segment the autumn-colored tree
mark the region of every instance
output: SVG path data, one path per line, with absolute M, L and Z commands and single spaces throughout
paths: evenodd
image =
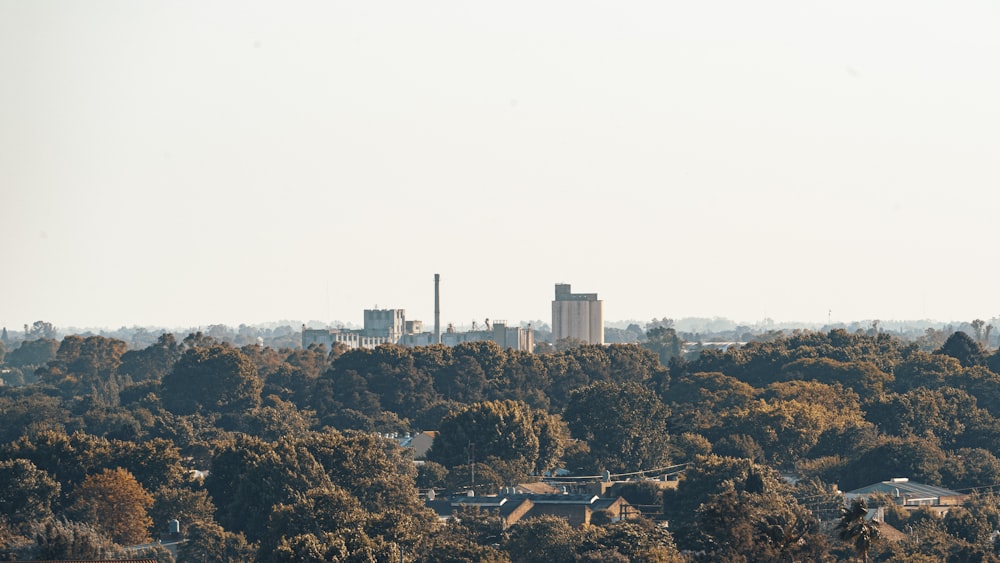
M 90 523 L 110 536 L 115 542 L 125 545 L 142 543 L 148 540 L 152 520 L 146 511 L 153 505 L 154 499 L 127 470 L 117 468 L 113 470 L 104 469 L 101 473 L 87 476 L 74 493 L 75 502 L 70 510 L 82 520 Z

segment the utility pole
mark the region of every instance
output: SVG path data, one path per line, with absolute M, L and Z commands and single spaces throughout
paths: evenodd
M 470 441 L 469 444 L 470 468 L 471 468 L 471 485 L 474 495 L 475 493 L 475 444 Z

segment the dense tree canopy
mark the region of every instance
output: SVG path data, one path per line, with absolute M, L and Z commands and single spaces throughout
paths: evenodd
M 237 349 L 226 346 L 214 345 L 208 348 L 189 348 L 174 365 L 170 373 L 163 378 L 161 394 L 164 406 L 179 414 L 188 414 L 208 410 L 222 413 L 243 411 L 260 405 L 262 384 L 255 367 L 246 356 Z
M 0 516 L 16 526 L 36 521 L 43 521 L 52 516 L 52 508 L 59 495 L 60 484 L 44 471 L 38 469 L 31 461 L 24 459 L 11 459 L 0 462 Z
M 781 333 L 754 336 L 747 345 L 676 356 L 680 334 L 651 329 L 643 346 L 631 344 L 558 346 L 544 355 L 513 352 L 488 343 L 410 348 L 388 345 L 371 350 L 272 348 L 218 326 L 183 338 L 151 332 L 131 338 L 87 335 L 18 341 L 1 360 L 7 384 L 0 391 L 0 559 L 117 553 L 112 537 L 128 543 L 140 538 L 117 532 L 92 499 L 98 488 L 145 490 L 132 522 L 153 536 L 177 516 L 188 539 L 179 560 L 520 561 L 563 558 L 575 561 L 815 560 L 855 555 L 853 539 L 817 531 L 835 526 L 843 501 L 832 485 L 847 490 L 898 476 L 960 490 L 986 490 L 1000 480 L 1000 352 L 984 349 L 985 325 L 979 339 L 938 331 L 910 344 L 878 330 Z M 677 490 L 663 493 L 662 514 L 650 508 L 662 482 L 636 482 L 629 494 L 643 507 L 644 521 L 615 522 L 612 514 L 596 512 L 588 529 L 573 529 L 552 520 L 524 521 L 504 530 L 489 512 L 436 528 L 417 491 L 433 488 L 437 494 L 465 490 L 475 473 L 478 493 L 489 492 L 556 470 L 573 473 L 559 485 L 571 488 L 606 469 L 614 473 L 654 469 L 684 461 Z M 901 543 L 872 542 L 868 552 L 881 560 L 991 560 L 998 502 L 985 494 L 943 517 L 889 510 L 899 529 L 914 531 Z M 419 475 L 409 453 L 395 442 L 423 430 L 439 431 L 430 458 Z M 776 476 L 778 470 L 801 479 L 795 487 Z M 670 520 L 670 533 L 650 520 Z
M 535 417 L 530 407 L 523 403 L 512 401 L 488 401 L 471 405 L 445 417 L 442 421 L 432 448 L 428 454 L 428 459 L 438 462 L 447 467 L 453 467 L 469 463 L 475 459 L 488 461 L 492 459 L 518 463 L 524 475 L 534 468 L 539 458 L 539 433 L 547 428 L 536 428 Z
M 591 470 L 597 472 L 607 470 L 615 473 L 653 469 L 670 463 L 670 448 L 667 423 L 670 413 L 669 409 L 653 391 L 637 383 L 629 382 L 621 384 L 606 382 L 592 385 L 574 392 L 564 414 L 564 418 L 573 436 L 589 444 L 591 455 Z

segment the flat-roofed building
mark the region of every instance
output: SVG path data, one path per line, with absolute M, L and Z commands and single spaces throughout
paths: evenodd
M 570 284 L 555 284 L 555 298 L 552 302 L 552 327 L 553 341 L 557 343 L 561 340 L 568 339 L 576 340 L 586 344 L 604 344 L 603 302 L 598 298 L 596 293 L 572 293 Z

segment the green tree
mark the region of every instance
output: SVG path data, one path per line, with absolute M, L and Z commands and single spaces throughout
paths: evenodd
M 961 490 L 984 486 L 984 484 L 991 484 L 1000 483 L 1000 459 L 991 452 L 982 448 L 962 448 L 948 452 L 945 464 L 941 469 L 943 485 L 953 490 Z
M 659 390 L 666 389 L 669 379 L 669 375 L 665 364 L 661 364 L 656 354 L 636 344 L 611 344 L 604 347 L 603 352 L 608 357 L 607 379 L 617 383 L 629 381 L 650 385 Z
M 540 410 L 534 410 L 532 422 L 539 440 L 539 453 L 533 469 L 535 474 L 542 474 L 556 467 L 561 461 L 566 445 L 570 439 L 568 427 L 559 415 L 549 414 Z
M 603 552 L 616 552 L 624 555 L 624 561 L 638 561 L 654 563 L 680 563 L 685 560 L 678 550 L 670 533 L 664 528 L 645 518 L 621 520 L 606 526 L 595 542 L 601 547 L 599 554 Z M 603 559 L 592 559 L 596 561 L 607 560 Z M 582 555 L 587 555 L 586 551 Z
M 666 366 L 669 364 L 671 359 L 680 357 L 682 353 L 683 341 L 677 334 L 673 328 L 658 326 L 650 329 L 646 332 L 647 341 L 641 345 L 654 353 L 658 356 L 661 365 Z
M 503 372 L 496 393 L 496 397 L 522 401 L 535 409 L 542 410 L 548 410 L 551 401 L 544 391 L 549 386 L 549 374 L 545 364 L 539 356 L 530 352 L 509 350 L 507 354 L 507 359 L 503 366 Z
M 624 472 L 652 469 L 669 464 L 670 445 L 667 430 L 667 423 L 670 412 L 653 391 L 637 383 L 627 382 L 620 385 L 608 382 L 600 382 L 574 392 L 563 416 L 573 436 L 588 443 L 592 459 L 591 470 L 601 471 Z
M 100 532 L 97 528 L 89 524 L 52 519 L 42 522 L 35 522 L 32 527 L 31 537 L 35 541 L 23 558 L 37 561 L 56 560 L 108 560 L 127 556 L 125 549 Z
M 718 372 L 696 372 L 673 378 L 666 399 L 670 401 L 675 429 L 678 433 L 689 432 L 706 435 L 713 430 L 719 428 L 721 415 L 732 409 L 746 406 L 758 391 L 750 385 L 737 379 Z
M 294 546 L 300 549 L 306 545 L 300 539 L 307 535 L 314 539 L 308 543 L 316 544 L 318 540 L 326 535 L 344 538 L 350 543 L 363 542 L 369 538 L 352 537 L 363 533 L 370 516 L 362 507 L 360 502 L 346 490 L 335 486 L 326 486 L 293 495 L 289 502 L 276 505 L 271 512 L 266 533 L 261 543 L 260 554 L 262 560 L 268 561 L 287 557 Z M 347 543 L 339 543 L 334 550 L 341 557 L 352 549 Z M 320 550 L 328 554 L 332 551 L 328 546 Z M 311 548 L 307 551 L 315 553 L 317 549 Z M 287 552 L 279 556 L 279 549 Z
M 172 441 L 162 438 L 153 438 L 139 442 L 123 441 L 115 440 L 111 441 L 112 453 L 112 459 L 111 463 L 129 471 L 146 489 L 151 491 L 164 487 L 178 486 L 186 479 L 185 470 L 182 464 L 182 458 L 180 450 Z
M 551 410 L 564 410 L 573 391 L 587 386 L 596 381 L 609 381 L 610 377 L 611 365 L 610 359 L 604 346 L 584 344 L 578 344 L 563 350 L 557 354 L 543 356 L 550 376 L 549 381 L 549 386 L 546 390 L 551 402 Z
M 326 355 L 322 347 L 313 346 L 306 350 L 298 349 L 289 351 L 283 364 L 276 370 L 264 378 L 263 396 L 274 395 L 284 400 L 291 401 L 300 406 L 305 407 L 311 403 L 312 394 L 317 380 L 327 367 Z
M 451 495 L 463 494 L 466 490 L 473 490 L 480 495 L 486 495 L 497 494 L 502 486 L 506 485 L 505 479 L 487 463 L 476 463 L 474 467 L 470 464 L 466 464 L 455 466 L 448 472 L 443 484 L 446 492 Z
M 840 384 L 853 390 L 863 399 L 872 396 L 876 396 L 894 381 L 893 376 L 879 368 L 874 362 L 866 361 L 855 361 L 845 362 L 827 358 L 803 358 L 785 364 L 781 369 L 783 380 L 813 380 L 827 384 Z
M 155 490 L 153 494 L 154 503 L 149 512 L 153 522 L 154 530 L 161 531 L 166 530 L 170 521 L 175 519 L 179 521 L 181 534 L 186 534 L 189 527 L 197 522 L 213 522 L 216 507 L 208 496 L 207 491 L 192 484 L 188 486 L 172 487 L 163 487 Z
M 935 353 L 952 357 L 958 360 L 963 367 L 982 366 L 986 364 L 986 356 L 980 345 L 968 335 L 964 332 L 958 331 L 953 333 Z
M 24 459 L 0 460 L 0 517 L 6 518 L 8 522 L 18 526 L 34 521 L 43 521 L 52 516 L 52 507 L 60 492 L 60 486 L 50 475 L 36 467 L 31 461 Z
M 756 462 L 763 462 L 765 458 L 765 454 L 764 450 L 755 438 L 747 434 L 737 433 L 725 435 L 715 441 L 711 448 L 711 452 L 721 456 L 750 459 Z
M 0 386 L 0 408 L 4 424 L 0 425 L 0 444 L 7 444 L 25 436 L 30 436 L 46 431 L 65 432 L 66 425 L 70 422 L 70 406 L 63 401 L 51 390 L 41 386 L 14 387 Z M 0 452 L 5 448 L 0 445 Z
M 708 560 L 776 561 L 804 557 L 817 542 L 817 523 L 814 516 L 796 500 L 791 487 L 772 469 L 745 459 L 729 458 L 712 455 L 689 467 L 677 489 L 664 492 L 664 518 L 669 519 L 680 549 L 706 552 Z
M 418 547 L 413 560 L 423 563 L 510 563 L 510 558 L 506 553 L 495 548 L 490 543 L 478 543 L 466 537 L 460 525 L 450 521 L 444 528 L 428 536 Z
M 961 506 L 949 510 L 944 519 L 945 528 L 950 534 L 970 543 L 993 547 L 993 537 L 994 531 L 1000 529 L 1000 499 L 991 494 L 980 495 L 974 493 Z
M 274 395 L 264 397 L 264 404 L 244 413 L 236 414 L 232 416 L 233 429 L 268 440 L 277 440 L 285 436 L 302 436 L 314 427 L 316 423 L 313 411 L 303 410 L 298 409 L 295 404 L 289 401 L 285 401 Z
M 56 328 L 49 322 L 39 320 L 33 323 L 30 328 L 26 324 L 25 326 L 26 339 L 56 339 L 57 335 Z
M 544 515 L 520 522 L 511 528 L 502 548 L 509 553 L 512 560 L 517 563 L 574 563 L 581 541 L 581 534 L 564 519 L 556 516 Z
M 162 381 L 161 398 L 165 407 L 178 414 L 191 414 L 197 412 L 219 413 L 240 412 L 257 407 L 261 404 L 261 390 L 263 385 L 252 362 L 239 350 L 227 345 L 214 345 L 209 348 L 194 347 L 186 350 Z
M 444 369 L 438 372 L 435 377 L 435 390 L 445 399 L 465 403 L 470 403 L 484 400 L 489 382 L 483 367 L 472 354 L 463 354 L 460 356 L 456 356 L 452 363 Z
M 72 335 L 63 339 L 55 357 L 49 361 L 44 369 L 39 370 L 39 376 L 45 381 L 57 384 L 66 382 L 90 385 L 99 381 L 105 381 L 117 374 L 117 370 L 121 362 L 121 357 L 127 350 L 127 344 L 120 340 L 96 336 L 83 337 Z
M 247 541 L 243 534 L 230 532 L 226 530 L 214 522 L 198 522 L 190 526 L 187 532 L 187 541 L 181 544 L 178 549 L 177 563 L 199 563 L 211 561 L 217 563 L 250 563 L 257 560 L 256 556 L 257 546 Z
M 733 409 L 724 414 L 724 423 L 720 433 L 736 436 L 745 431 L 762 449 L 768 460 L 779 466 L 792 464 L 803 456 L 818 443 L 824 432 L 836 427 L 837 420 L 828 409 L 821 404 L 807 401 L 791 400 L 754 400 L 749 403 L 746 409 Z M 861 422 L 859 415 L 857 423 Z
M 981 319 L 975 319 L 970 323 L 974 331 L 975 335 L 975 341 L 981 345 L 983 341 L 983 329 L 986 323 Z
M 3 457 L 10 459 L 24 458 L 31 461 L 37 468 L 46 472 L 62 486 L 62 495 L 67 495 L 89 475 L 99 472 L 110 464 L 113 454 L 111 444 L 106 440 L 81 432 L 75 432 L 70 435 L 57 431 L 43 431 L 31 436 L 23 436 L 16 441 L 3 447 Z M 61 509 L 64 498 L 59 503 Z
M 385 345 L 372 350 L 367 359 L 364 374 L 367 389 L 378 397 L 380 408 L 396 413 L 401 417 L 412 418 L 420 411 L 439 399 L 439 394 L 435 391 L 433 377 L 417 367 L 416 361 L 410 348 Z
M 950 449 L 960 444 L 968 428 L 982 427 L 981 421 L 990 417 L 988 413 L 978 407 L 976 399 L 964 391 L 949 387 L 935 389 L 917 388 L 902 394 L 889 394 L 879 397 L 868 409 L 867 418 L 878 426 L 883 433 L 903 437 L 924 437 L 937 440 L 942 446 Z
M 311 434 L 293 442 L 295 448 L 310 455 L 309 459 L 318 463 L 326 478 L 356 497 L 369 512 L 384 512 L 391 509 L 408 510 L 415 514 L 422 512 L 422 508 L 415 485 L 416 469 L 409 454 L 392 440 L 368 433 L 352 432 L 342 434 L 335 432 L 322 432 Z
M 160 380 L 170 371 L 174 364 L 181 357 L 181 349 L 173 334 L 169 333 L 161 334 L 155 343 L 141 350 L 130 350 L 121 355 L 121 364 L 118 368 L 118 372 L 123 375 L 127 375 L 135 381 L 154 380 Z
M 850 462 L 840 474 L 839 485 L 843 490 L 848 491 L 895 477 L 906 476 L 915 481 L 938 485 L 941 481 L 941 471 L 946 459 L 945 454 L 934 441 L 916 437 L 906 438 L 889 437 L 884 439 L 875 447 L 861 454 Z
M 448 474 L 448 470 L 441 464 L 431 461 L 426 461 L 417 468 L 418 474 L 416 480 L 416 486 L 421 489 L 426 489 L 439 488 L 444 486 L 445 479 Z
M 36 367 L 42 366 L 55 357 L 59 346 L 59 342 L 53 339 L 44 338 L 36 340 L 28 340 L 22 341 L 17 349 L 8 352 L 6 362 L 8 366 L 19 368 Z
M 440 463 L 449 468 L 468 463 L 472 456 L 480 460 L 492 457 L 508 461 L 518 460 L 528 470 L 534 467 L 539 457 L 539 439 L 532 410 L 526 404 L 513 401 L 488 401 L 473 404 L 450 414 L 442 420 L 432 448 L 428 453 L 428 459 Z
M 234 441 L 218 448 L 212 457 L 209 474 L 204 483 L 206 489 L 218 509 L 216 516 L 218 522 L 229 531 L 245 534 L 250 541 L 258 541 L 264 533 L 267 522 L 263 515 L 269 514 L 273 506 L 290 502 L 296 493 L 331 484 L 330 480 L 314 457 L 290 440 L 274 444 L 245 435 L 238 435 Z
M 658 512 L 658 508 L 662 503 L 663 489 L 654 481 L 633 481 L 621 486 L 616 486 L 612 494 L 620 496 L 626 500 L 630 505 L 640 507 L 640 510 Z
M 962 373 L 962 366 L 958 360 L 950 356 L 942 354 L 933 354 L 921 351 L 915 351 L 904 359 L 894 370 L 895 379 L 894 386 L 896 391 L 902 393 L 920 387 L 935 389 L 946 385 L 959 386 L 954 382 Z

